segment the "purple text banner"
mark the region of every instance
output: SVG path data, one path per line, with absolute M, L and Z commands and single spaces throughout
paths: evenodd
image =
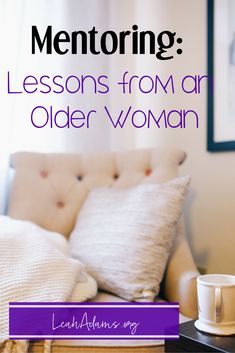
M 178 339 L 179 335 L 179 303 L 157 303 L 153 302 L 143 303 L 124 303 L 120 302 L 106 303 L 96 303 L 92 302 L 76 303 L 26 303 L 19 302 L 15 303 L 9 303 L 9 339 L 15 339 L 102 339 Z

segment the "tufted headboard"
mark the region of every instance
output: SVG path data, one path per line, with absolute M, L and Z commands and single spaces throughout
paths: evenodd
M 155 181 L 160 182 L 170 179 L 176 176 L 178 167 L 185 159 L 185 153 L 179 150 L 146 149 L 123 152 L 93 155 L 71 154 L 47 154 L 24 152 L 19 152 L 12 155 L 11 160 L 11 165 L 15 171 L 13 182 L 10 194 L 9 207 L 8 214 L 14 218 L 26 220 L 30 220 L 47 229 L 61 233 L 68 237 L 72 230 L 78 213 L 89 190 L 94 187 L 101 186 L 126 187 L 132 186 L 136 184 Z
M 139 183 L 162 182 L 174 178 L 177 174 L 178 166 L 185 160 L 186 154 L 182 151 L 174 149 L 147 149 L 103 154 L 48 154 L 25 152 L 19 152 L 11 155 L 11 167 L 15 170 L 9 200 L 8 215 L 13 218 L 32 221 L 46 229 L 59 232 L 68 237 L 74 226 L 77 215 L 89 190 L 94 187 L 101 186 L 110 186 L 119 188 L 132 186 Z M 182 219 L 178 225 L 174 244 L 167 268 L 163 288 L 163 294 L 168 301 L 180 301 L 180 312 L 194 319 L 197 314 L 196 279 L 198 273 L 189 248 L 184 236 L 184 227 Z

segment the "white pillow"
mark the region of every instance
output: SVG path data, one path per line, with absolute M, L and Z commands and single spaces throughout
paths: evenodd
M 88 272 L 97 280 L 99 288 L 115 294 L 127 300 L 153 300 L 158 293 L 161 280 L 163 276 L 172 245 L 175 232 L 175 227 L 181 215 L 183 202 L 191 177 L 181 177 L 162 184 L 143 184 L 127 189 L 119 189 L 110 187 L 93 189 L 88 196 L 78 216 L 76 224 L 70 238 L 70 248 L 72 256 L 82 261 Z

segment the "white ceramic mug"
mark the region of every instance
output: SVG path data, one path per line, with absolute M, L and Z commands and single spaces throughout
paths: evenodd
M 222 274 L 210 274 L 197 277 L 197 289 L 198 301 L 199 319 L 195 323 L 195 325 L 199 330 L 210 333 L 220 335 L 228 335 L 235 334 L 235 276 Z

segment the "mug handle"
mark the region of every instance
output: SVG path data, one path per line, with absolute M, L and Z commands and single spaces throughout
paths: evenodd
M 221 288 L 215 288 L 215 319 L 216 323 L 219 323 L 221 320 L 221 313 L 222 297 Z

